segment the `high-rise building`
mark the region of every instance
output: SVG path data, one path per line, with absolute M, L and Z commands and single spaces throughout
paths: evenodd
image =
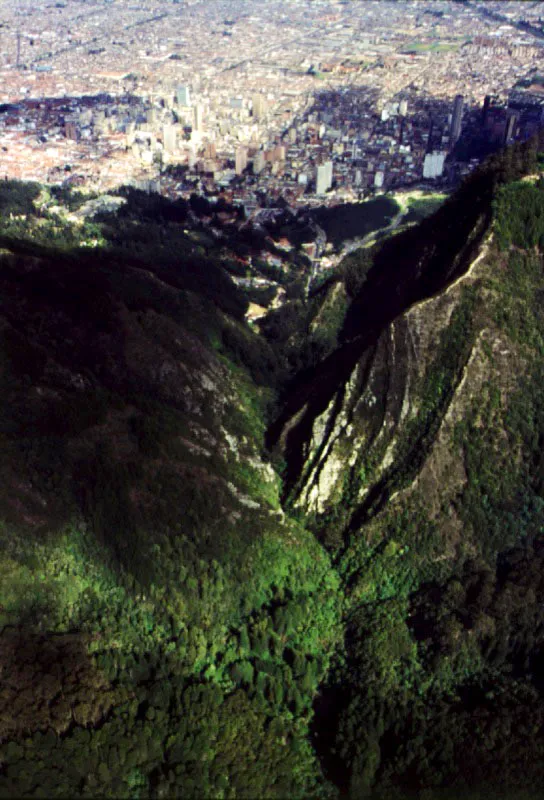
M 328 188 L 326 178 L 326 170 L 324 165 L 317 166 L 316 185 L 316 194 L 319 195 L 325 194 Z
M 464 99 L 462 95 L 458 95 L 455 97 L 450 132 L 450 145 L 453 146 L 459 138 L 461 131 L 463 108 L 463 103 Z
M 518 121 L 518 115 L 515 111 L 509 110 L 507 114 L 505 131 L 504 136 L 504 144 L 511 142 L 514 138 L 516 126 Z
M 187 107 L 191 105 L 190 98 L 190 90 L 188 86 L 184 85 L 179 85 L 176 90 L 176 98 L 178 106 L 182 106 Z
M 247 166 L 247 158 L 248 152 L 246 146 L 241 146 L 237 148 L 235 156 L 235 169 L 236 175 L 241 175 Z
M 264 116 L 266 108 L 266 103 L 265 99 L 262 94 L 254 94 L 252 100 L 252 113 L 255 120 L 260 120 Z
M 491 102 L 491 96 L 486 94 L 484 101 L 482 109 L 482 116 L 481 120 L 483 127 L 486 124 L 488 116 L 489 109 Z
M 321 195 L 325 193 L 332 186 L 332 162 L 330 160 L 324 164 L 317 167 L 316 186 L 316 194 Z
M 374 179 L 374 184 L 375 188 L 381 188 L 383 187 L 384 177 L 384 173 L 382 170 L 378 170 L 375 174 Z
M 424 160 L 423 171 L 423 178 L 432 179 L 442 176 L 444 164 L 447 153 L 434 151 L 431 153 L 427 153 Z
M 177 133 L 175 125 L 164 125 L 163 130 L 163 142 L 164 150 L 168 153 L 174 153 L 176 149 L 177 141 Z
M 202 105 L 198 104 L 194 108 L 194 130 L 198 132 L 203 132 L 203 109 Z
M 266 163 L 264 152 L 260 149 L 255 155 L 253 162 L 253 170 L 255 174 L 260 174 L 264 168 Z
M 216 145 L 214 141 L 210 142 L 206 145 L 204 153 L 205 157 L 211 159 L 215 159 L 216 155 Z
M 433 142 L 434 122 L 431 116 L 429 130 L 428 134 L 427 141 L 426 153 L 431 153 L 433 149 Z
M 65 136 L 68 139 L 77 140 L 78 136 L 77 124 L 73 121 L 67 121 L 64 128 Z

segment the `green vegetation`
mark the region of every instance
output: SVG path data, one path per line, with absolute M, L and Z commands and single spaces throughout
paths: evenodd
M 342 260 L 339 271 L 345 285 L 347 294 L 354 299 L 361 291 L 369 273 L 374 264 L 375 251 L 368 249 L 360 249 L 351 253 Z
M 3 481 L 0 503 L 4 523 L 0 544 L 0 662 L 9 679 L 0 691 L 0 795 L 147 797 L 151 795 L 304 797 L 324 794 L 326 787 L 308 736 L 313 700 L 341 633 L 342 590 L 329 558 L 310 533 L 284 517 L 279 506 L 280 478 L 260 456 L 277 365 L 272 350 L 241 321 L 246 302 L 213 257 L 196 254 L 177 216 L 183 208 L 131 191 L 118 216 L 94 220 L 102 242 L 91 254 L 84 249 L 80 224 L 67 219 L 63 244 L 49 234 L 52 225 L 40 187 L 12 186 L 14 198 L 6 191 L 5 208 L 27 212 L 26 220 L 3 216 L 1 233 L 10 250 L 0 258 L 2 358 L 0 434 Z M 33 235 L 43 218 L 43 238 Z
M 388 226 L 393 218 L 399 211 L 399 206 L 392 197 L 380 196 L 360 203 L 343 204 L 329 208 L 320 208 L 313 212 L 316 220 L 324 230 L 327 236 L 327 240 L 331 242 L 336 250 L 340 250 L 342 242 L 355 238 L 361 238 L 372 232 Z
M 463 489 L 452 498 L 444 495 L 442 509 L 432 512 L 424 492 L 415 491 L 370 513 L 371 520 L 351 535 L 338 566 L 348 589 L 346 650 L 339 655 L 316 710 L 315 729 L 330 731 L 320 751 L 328 775 L 352 797 L 390 798 L 409 788 L 418 796 L 441 797 L 440 787 L 451 787 L 451 797 L 468 796 L 477 788 L 476 796 L 539 797 L 544 787 L 542 740 L 538 733 L 544 713 L 540 675 L 542 642 L 540 636 L 544 503 L 542 475 L 544 318 L 540 300 L 543 288 L 541 237 L 543 186 L 514 182 L 496 190 L 493 225 L 497 243 L 489 257 L 488 277 L 464 291 L 417 391 L 419 413 L 406 424 L 396 447 L 393 466 L 382 483 L 399 476 L 394 488 L 405 485 L 405 468 L 414 469 L 451 399 L 460 372 L 480 330 L 492 330 L 497 346 L 481 345 L 493 374 L 455 427 L 451 448 L 460 453 L 466 478 Z M 510 352 L 519 370 L 516 381 L 500 359 Z M 455 557 L 448 554 L 452 524 L 460 525 Z
M 125 189 L 119 211 L 78 220 L 87 197 L 20 184 L 3 184 L 0 194 L 0 465 L 3 477 L 0 493 L 0 797 L 294 797 L 443 800 L 494 796 L 532 800 L 544 793 L 543 695 L 544 441 L 543 183 L 520 180 L 538 169 L 538 143 L 530 142 L 498 155 L 418 226 L 345 259 L 340 272 L 306 294 L 306 266 L 298 249 L 308 236 L 284 218 L 270 234 L 267 253 L 276 250 L 272 234 L 290 238 L 298 279 L 286 276 L 286 304 L 266 317 L 259 336 L 243 321 L 248 299 L 227 274 L 254 269 L 247 256 L 263 251 L 263 236 L 226 230 L 220 246 L 188 215 L 188 205 Z M 346 463 L 326 513 L 312 516 L 283 502 L 324 455 L 314 449 L 315 419 L 333 438 L 348 430 L 341 454 Z M 385 197 L 326 218 L 336 243 L 397 212 Z M 440 323 L 426 350 L 406 334 L 437 323 L 422 304 L 463 274 L 491 229 L 494 236 L 476 274 L 442 301 Z M 459 478 L 453 487 L 439 470 L 437 499 L 416 480 L 435 452 L 440 431 Z M 286 446 L 272 458 L 264 445 L 286 407 Z M 416 303 L 418 328 L 407 328 L 405 311 Z M 393 320 L 396 338 L 385 346 L 382 334 Z
M 503 250 L 513 246 L 518 248 L 529 249 L 537 247 L 543 249 L 544 243 L 542 217 L 544 216 L 544 182 L 541 178 L 537 184 L 522 182 L 509 184 L 501 189 L 497 194 L 494 206 L 496 219 L 495 229 L 499 246 Z M 512 214 L 512 208 L 516 209 L 517 213 Z
M 408 54 L 415 54 L 429 52 L 435 53 L 446 52 L 459 49 L 465 42 L 412 42 L 402 48 L 401 52 Z
M 418 196 L 409 196 L 407 203 L 407 212 L 402 221 L 403 224 L 412 223 L 418 223 L 426 217 L 432 215 L 442 204 L 446 200 L 446 195 L 436 194 Z
M 269 312 L 265 318 L 259 321 L 259 329 L 275 354 L 281 377 L 292 376 L 305 369 L 313 367 L 319 363 L 338 346 L 349 303 L 344 286 L 337 276 L 332 276 L 314 290 L 306 301 L 303 289 L 291 293 L 291 297 L 279 308 Z

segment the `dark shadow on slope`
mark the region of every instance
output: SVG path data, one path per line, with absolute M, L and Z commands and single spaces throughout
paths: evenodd
M 387 241 L 378 253 L 364 285 L 348 312 L 342 333 L 343 345 L 314 370 L 297 376 L 286 394 L 286 401 L 283 412 L 269 430 L 268 445 L 273 448 L 283 436 L 286 449 L 288 467 L 286 477 L 287 489 L 291 489 L 300 475 L 306 456 L 305 448 L 315 418 L 327 408 L 338 389 L 346 382 L 362 354 L 376 343 L 384 328 L 412 305 L 440 291 L 467 269 L 487 229 L 491 215 L 492 176 L 483 173 L 473 177 L 463 188 L 434 215 L 419 226 Z M 301 417 L 290 427 L 289 422 L 297 415 Z
M 234 363 L 249 370 L 257 383 L 267 384 L 274 369 L 269 347 L 243 325 L 247 301 L 218 262 L 164 238 L 164 220 L 145 219 L 140 223 L 126 212 L 113 242 L 91 250 L 56 241 L 32 241 L 32 224 L 27 238 L 13 234 L 0 236 L 0 298 L 0 366 L 1 370 L 0 427 L 3 482 L 0 499 L 3 518 L 26 537 L 53 534 L 71 519 L 83 513 L 109 560 L 142 582 L 156 581 L 155 561 L 147 556 L 154 535 L 160 542 L 173 535 L 184 552 L 178 563 L 217 559 L 235 560 L 255 536 L 241 525 L 224 536 L 225 515 L 235 502 L 225 483 L 230 476 L 224 459 L 215 453 L 222 436 L 216 406 L 230 413 L 222 398 L 233 390 L 226 368 L 217 357 L 216 348 Z M 30 215 L 36 189 L 14 184 L 10 203 L 22 201 Z M 202 373 L 217 380 L 216 392 L 203 391 Z M 208 437 L 209 455 L 198 455 L 202 434 Z
M 286 498 L 293 495 L 305 464 L 314 421 L 330 404 L 339 388 L 346 382 L 363 353 L 375 344 L 383 330 L 395 319 L 414 304 L 435 295 L 464 273 L 477 253 L 491 221 L 493 193 L 497 183 L 516 179 L 536 169 L 536 156 L 539 143 L 535 140 L 515 146 L 492 158 L 470 176 L 456 193 L 434 214 L 415 227 L 387 240 L 378 252 L 361 290 L 348 311 L 342 333 L 343 344 L 317 367 L 297 375 L 285 392 L 283 410 L 269 429 L 267 443 L 271 449 L 280 445 L 287 463 L 285 474 Z M 383 486 L 377 486 L 371 493 L 365 506 L 374 513 L 386 502 L 388 496 Z

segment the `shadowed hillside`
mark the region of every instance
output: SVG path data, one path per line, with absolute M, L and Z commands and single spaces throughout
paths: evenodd
M 52 198 L 45 187 L 7 183 L 0 190 L 0 468 L 0 669 L 0 796 L 17 796 L 418 798 L 537 798 L 544 793 L 542 555 L 544 528 L 543 280 L 544 190 L 536 159 L 543 142 L 532 141 L 496 156 L 472 176 L 438 211 L 415 227 L 349 256 L 336 273 L 306 295 L 307 264 L 296 253 L 283 265 L 287 304 L 252 328 L 245 320 L 249 293 L 231 279 L 250 250 L 254 255 L 267 236 L 230 226 L 214 244 L 193 208 L 124 191 L 96 216 L 77 215 L 87 200 L 69 193 Z

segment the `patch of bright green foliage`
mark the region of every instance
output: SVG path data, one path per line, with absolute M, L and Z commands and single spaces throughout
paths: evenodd
M 317 766 L 306 736 L 312 700 L 338 635 L 339 583 L 324 554 L 312 538 L 293 529 L 288 535 L 262 534 L 246 558 L 245 575 L 235 579 L 216 562 L 202 563 L 192 575 L 180 565 L 175 587 L 153 584 L 145 590 L 103 565 L 100 550 L 74 528 L 49 545 L 29 546 L 10 537 L 1 562 L 3 623 L 23 625 L 28 632 L 46 627 L 50 635 L 77 630 L 92 636 L 90 651 L 96 667 L 116 686 L 125 687 L 135 698 L 116 706 L 99 727 L 88 730 L 76 724 L 61 738 L 44 739 L 37 733 L 17 751 L 21 761 L 10 759 L 0 781 L 2 792 L 27 791 L 39 780 L 40 789 L 49 796 L 76 795 L 83 780 L 90 794 L 113 792 L 117 796 L 132 797 L 136 771 L 142 796 L 152 794 L 158 782 L 166 792 L 197 797 L 220 793 L 226 780 L 238 792 L 269 796 L 304 796 L 316 790 Z M 159 562 L 168 555 L 153 545 L 148 556 Z M 37 768 L 45 760 L 47 768 Z
M 403 218 L 403 224 L 410 223 L 416 223 L 428 216 L 431 215 L 441 206 L 445 199 L 445 195 L 431 195 L 427 197 L 411 197 L 408 201 L 408 212 Z

